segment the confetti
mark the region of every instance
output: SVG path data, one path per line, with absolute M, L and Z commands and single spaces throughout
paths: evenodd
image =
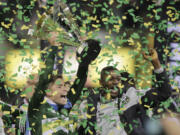
M 40 39 L 48 39 L 51 35 L 47 32 L 54 31 L 59 33 L 57 40 L 61 45 L 57 48 L 64 51 L 58 52 L 57 57 L 62 59 L 56 59 L 56 67 L 67 65 L 67 69 L 73 67 L 73 70 L 63 69 L 63 74 L 76 74 L 77 71 L 75 67 L 74 51 L 69 49 L 64 49 L 64 46 L 71 46 L 75 48 L 81 44 L 78 38 L 85 35 L 89 38 L 99 38 L 102 43 L 102 49 L 107 48 L 108 51 L 102 51 L 97 61 L 93 61 L 90 66 L 94 67 L 94 74 L 89 77 L 94 78 L 96 72 L 100 76 L 101 68 L 108 65 L 112 65 L 119 69 L 121 66 L 127 68 L 129 66 L 133 67 L 136 87 L 140 89 L 147 89 L 150 87 L 158 86 L 157 83 L 162 83 L 162 80 L 155 80 L 152 74 L 153 66 L 146 62 L 140 54 L 143 49 L 153 45 L 157 49 L 162 63 L 168 60 L 167 59 L 172 58 L 174 55 L 171 50 L 178 54 L 178 49 L 171 48 L 166 46 L 168 45 L 174 37 L 173 43 L 179 43 L 179 32 L 175 32 L 177 28 L 170 33 L 166 33 L 169 26 L 166 24 L 171 21 L 175 26 L 180 15 L 179 9 L 174 1 L 171 2 L 163 1 L 160 4 L 148 1 L 140 1 L 138 2 L 130 0 L 110 0 L 106 1 L 94 0 L 92 1 L 84 0 L 76 2 L 72 1 L 62 0 L 60 5 L 62 9 L 55 8 L 57 11 L 57 15 L 52 14 L 51 8 L 55 1 L 47 0 L 45 4 L 40 5 L 39 1 L 35 0 L 25 1 L 14 1 L 10 2 L 4 0 L 0 2 L 0 15 L 2 16 L 0 20 L 0 45 L 7 46 L 5 50 L 0 51 L 0 78 L 3 83 L 8 80 L 16 88 L 6 87 L 2 89 L 7 93 L 13 93 L 16 95 L 23 91 L 17 88 L 16 84 L 23 75 L 22 81 L 26 80 L 26 76 L 30 74 L 29 69 L 35 70 L 36 64 L 33 62 L 39 63 L 39 70 L 38 74 L 42 75 L 44 72 L 40 69 L 47 68 L 39 57 L 38 62 L 32 58 L 25 58 L 29 54 L 22 50 L 18 55 L 8 54 L 15 57 L 10 62 L 4 53 L 10 49 L 24 49 L 31 50 L 31 57 L 35 55 L 33 48 L 41 49 L 39 42 Z M 113 57 L 116 55 L 121 55 L 123 48 L 132 48 L 126 55 L 130 55 L 134 61 L 133 65 L 121 65 L 122 63 L 129 62 L 130 59 L 125 59 L 125 55 L 120 58 Z M 74 128 L 79 124 L 86 128 L 86 132 L 93 134 L 90 127 L 95 123 L 89 124 L 87 119 L 83 121 L 76 121 Z M 7 66 L 8 64 L 13 62 L 18 65 L 16 69 L 16 72 L 12 73 L 8 79 L 6 77 L 11 71 L 2 67 Z M 143 100 L 139 100 L 139 104 L 151 109 L 154 104 L 154 102 L 147 104 L 149 101 L 148 97 Z M 168 100 L 169 101 L 162 102 L 158 110 L 159 113 L 163 112 L 163 108 L 168 108 L 172 101 Z M 122 123 L 116 126 L 119 131 L 122 127 L 127 126 L 131 132 L 134 127 L 130 124 L 126 125 Z M 174 68 L 171 68 L 167 71 L 174 74 L 170 76 L 178 76 L 178 67 Z M 71 60 L 65 60 L 64 57 L 67 51 L 72 55 Z M 28 92 L 32 92 L 32 88 L 28 87 L 25 93 L 20 94 L 20 97 L 25 97 Z M 86 89 L 80 93 L 83 98 L 87 98 L 89 95 L 84 93 L 90 90 Z M 122 113 L 129 107 L 121 106 L 117 112 Z M 14 62 L 19 57 L 23 57 L 21 61 L 23 64 L 19 65 Z M 40 50 L 42 55 L 54 50 L 43 49 L 45 50 Z M 96 109 L 92 104 L 88 105 L 91 108 L 89 112 L 93 113 Z M 79 91 L 75 91 L 73 87 L 70 92 L 74 95 L 77 95 Z M 98 83 L 100 79 L 92 79 L 90 83 Z M 82 57 L 84 58 L 88 56 L 87 47 Z M 157 97 L 159 93 L 156 91 L 151 93 L 151 95 Z M 77 79 L 75 83 L 77 85 L 81 85 L 81 80 Z M 176 93 L 180 93 L 178 86 L 174 86 Z M 88 114 L 85 116 L 89 119 L 93 118 L 92 114 Z M 42 100 L 41 105 L 46 104 L 46 100 Z M 48 115 L 42 115 L 43 119 L 48 118 Z M 111 97 L 110 93 L 106 95 L 109 100 Z M 78 61 L 82 63 L 82 58 L 78 57 Z M 106 81 L 110 81 L 110 77 L 106 77 Z M 122 85 L 117 85 L 122 89 L 125 87 Z M 126 81 L 126 78 L 121 77 L 122 81 Z M 52 72 L 58 74 L 58 69 Z M 47 78 L 49 79 L 53 76 L 49 74 Z M 30 79 L 33 81 L 34 77 L 30 75 Z M 107 106 L 101 106 L 101 109 L 105 109 Z M 62 84 L 58 80 L 55 84 Z M 34 30 L 28 35 L 30 29 Z M 128 82 L 129 86 L 133 84 L 132 82 Z M 171 77 L 171 82 L 176 82 Z M 138 94 L 139 98 L 144 94 Z M 138 121 L 132 121 L 138 125 Z M 68 76 L 69 80 L 74 78 Z M 10 112 L 3 112 L 6 114 L 10 114 Z M 179 61 L 174 60 L 178 65 Z M 152 42 L 148 37 L 152 37 Z M 114 62 L 117 58 L 119 62 Z M 166 69 L 166 64 L 162 66 Z M 46 90 L 47 94 L 51 90 Z M 12 111 L 17 110 L 12 107 Z M 40 111 L 39 108 L 35 111 Z M 66 8 L 65 2 L 68 6 Z M 80 108 L 77 107 L 78 112 Z M 94 91 L 100 91 L 98 89 Z M 35 64 L 32 66 L 28 65 Z M 34 127 L 35 123 L 32 124 Z M 78 118 L 78 113 L 76 117 Z

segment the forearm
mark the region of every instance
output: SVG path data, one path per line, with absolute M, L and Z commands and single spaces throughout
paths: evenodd
M 160 69 L 161 68 L 161 64 L 159 60 L 160 59 L 154 59 L 156 60 L 152 60 L 152 64 L 155 70 Z
M 54 63 L 55 56 L 57 52 L 57 46 L 51 46 L 50 50 L 49 48 L 47 54 L 45 57 L 46 61 L 45 59 L 45 68 L 42 69 L 42 74 L 40 76 L 39 83 L 42 83 L 43 84 L 48 82 L 48 76 L 52 74 Z
M 68 97 L 73 105 L 74 103 L 75 105 L 76 99 L 77 101 L 80 96 L 82 90 L 84 86 L 87 79 L 88 69 L 88 65 L 81 65 L 80 63 L 77 74 L 77 78 L 75 79 L 74 83 L 71 88 L 68 94 Z
M 79 64 L 80 62 L 77 74 L 77 78 L 74 83 L 69 93 L 71 97 L 73 96 L 74 98 L 70 98 L 70 99 L 72 102 L 73 105 L 75 102 L 79 97 L 81 93 L 81 89 L 82 90 L 87 79 L 88 70 L 88 66 L 92 61 L 96 59 L 96 58 L 100 52 L 101 48 L 100 46 L 100 42 L 96 40 L 89 39 L 89 40 L 85 41 L 87 42 L 87 46 L 85 46 L 83 50 L 78 52 L 77 55 L 78 53 L 77 59 L 79 59 Z
M 166 100 L 171 96 L 171 92 L 172 92 L 168 77 L 165 70 L 163 68 L 163 72 L 159 73 L 155 73 L 156 77 L 155 83 L 156 83 L 155 85 L 156 87 L 150 90 L 141 98 L 141 102 L 139 103 L 143 102 L 142 103 L 145 108 L 148 106 L 155 107 L 155 106 L 157 107 L 161 102 Z
M 146 95 L 141 98 L 142 104 L 144 104 L 144 106 L 148 105 L 149 106 L 155 106 L 159 105 L 159 103 L 168 99 L 168 98 L 171 94 L 171 88 L 169 80 L 169 78 L 166 73 L 165 69 L 161 66 L 156 50 L 150 48 L 148 56 L 147 54 L 143 52 L 143 55 L 145 59 L 150 60 L 152 64 L 154 67 L 154 71 L 156 78 L 154 81 L 155 81 L 155 88 L 152 89 L 147 92 Z
M 155 73 L 156 75 L 156 82 L 158 87 L 157 88 L 157 89 L 160 93 L 159 92 L 160 96 L 162 95 L 166 96 L 164 95 L 169 96 L 170 96 L 172 91 L 169 80 L 169 78 L 164 68 L 163 71 L 164 72 L 159 73 Z
M 35 92 L 33 95 L 29 104 L 31 106 L 30 108 L 32 109 L 39 106 L 40 102 L 44 99 L 45 93 L 45 89 L 47 89 L 47 86 L 50 78 L 48 77 L 52 75 L 52 74 L 54 63 L 55 56 L 57 51 L 57 47 L 56 46 L 52 46 L 49 50 L 48 54 L 46 56 L 45 68 L 43 68 L 41 74 L 40 72 L 40 76 L 38 84 L 36 85 Z

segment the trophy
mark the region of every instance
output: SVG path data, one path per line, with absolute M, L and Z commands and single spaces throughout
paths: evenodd
M 59 34 L 57 41 L 64 44 L 69 46 L 73 46 L 78 47 L 82 45 L 86 45 L 81 38 L 80 29 L 78 25 L 77 25 L 69 8 L 66 3 L 65 3 L 60 0 L 56 0 L 52 8 L 51 8 L 41 16 L 37 23 L 35 35 L 36 37 L 40 37 L 42 39 L 49 35 L 47 33 L 51 31 L 57 31 Z M 64 26 L 63 26 L 58 23 L 59 20 L 64 22 Z M 67 31 L 67 26 L 70 29 L 68 30 Z

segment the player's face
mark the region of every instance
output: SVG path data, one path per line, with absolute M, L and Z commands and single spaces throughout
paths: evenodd
M 103 80 L 102 85 L 110 90 L 111 97 L 117 97 L 118 95 L 118 93 L 120 89 L 121 79 L 121 75 L 115 70 L 113 70 L 109 72 L 109 74 L 104 76 L 104 82 Z
M 59 79 L 55 79 L 57 80 L 51 85 L 49 89 L 50 89 L 50 94 L 49 94 L 51 98 L 52 101 L 60 105 L 65 105 L 67 102 L 67 95 L 70 88 L 70 83 L 68 82 L 63 82 L 65 81 L 61 78 L 57 78 Z

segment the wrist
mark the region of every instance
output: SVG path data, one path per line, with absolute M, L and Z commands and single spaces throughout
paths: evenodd
M 152 60 L 152 65 L 153 65 L 155 70 L 161 68 L 161 65 L 159 59 L 154 59 L 156 60 Z

